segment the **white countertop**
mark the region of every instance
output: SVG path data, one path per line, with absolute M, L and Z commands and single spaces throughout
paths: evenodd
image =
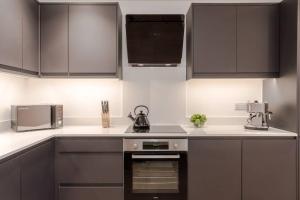
M 230 126 L 220 126 L 216 125 L 212 126 L 206 126 L 202 128 L 195 128 L 194 126 L 190 125 L 188 126 L 182 126 L 186 131 L 187 132 L 189 137 L 198 137 L 202 136 L 211 137 L 296 137 L 297 133 L 282 130 L 270 127 L 268 131 L 260 130 L 249 130 L 244 128 L 244 126 L 236 126 L 238 125 Z
M 246 130 L 241 126 L 209 126 L 202 128 L 195 128 L 192 126 L 181 126 L 186 130 L 187 134 L 144 134 L 138 133 L 134 134 L 130 133 L 125 133 L 128 126 L 123 126 L 107 128 L 102 128 L 98 126 L 67 126 L 61 129 L 36 131 L 16 133 L 12 130 L 8 130 L 4 132 L 0 133 L 0 159 L 2 159 L 28 148 L 45 141 L 54 137 L 122 137 L 126 138 L 131 137 L 177 137 L 297 137 L 296 133 L 281 130 L 273 128 L 270 128 L 269 131 L 262 131 Z

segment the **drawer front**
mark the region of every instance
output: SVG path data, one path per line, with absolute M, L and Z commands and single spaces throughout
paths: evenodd
M 123 148 L 122 139 L 120 138 L 113 139 L 109 138 L 61 138 L 56 140 L 56 152 L 59 153 L 63 152 L 67 153 L 68 152 L 122 152 Z
M 59 200 L 123 200 L 123 188 L 121 187 L 60 187 L 59 190 Z
M 102 184 L 119 183 L 123 183 L 123 153 L 61 153 L 56 156 L 56 179 L 58 183 L 91 183 Z

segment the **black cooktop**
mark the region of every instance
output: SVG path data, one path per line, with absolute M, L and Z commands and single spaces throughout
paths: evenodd
M 156 125 L 154 126 L 150 126 L 150 129 L 133 129 L 133 126 L 131 126 L 127 129 L 125 133 L 158 133 L 162 133 L 179 134 L 183 134 L 187 132 L 180 126 L 172 125 L 173 126 L 167 125 Z

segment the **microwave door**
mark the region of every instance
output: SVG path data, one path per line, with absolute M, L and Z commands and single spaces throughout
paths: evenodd
M 51 128 L 51 106 L 46 105 L 42 105 L 40 106 L 33 106 L 29 107 L 25 106 L 18 107 L 17 114 L 18 131 L 36 130 L 40 129 L 44 129 Z

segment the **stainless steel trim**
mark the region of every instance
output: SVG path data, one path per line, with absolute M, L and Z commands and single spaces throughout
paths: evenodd
M 188 140 L 186 139 L 123 139 L 123 151 L 126 152 L 162 152 L 160 151 L 169 152 L 175 152 L 184 151 L 182 152 L 188 151 Z M 143 143 L 146 142 L 167 142 L 169 147 L 167 148 L 169 149 L 143 149 Z
M 134 155 L 133 153 L 132 158 L 133 159 L 180 159 L 180 155 L 179 154 L 175 155 Z
M 45 124 L 37 126 L 17 126 L 17 130 L 15 131 L 21 131 L 19 132 L 23 131 L 38 130 L 47 129 L 51 129 L 51 125 L 52 124 L 49 123 Z
M 175 67 L 180 63 L 163 63 L 159 64 L 151 63 L 128 63 L 133 67 Z

